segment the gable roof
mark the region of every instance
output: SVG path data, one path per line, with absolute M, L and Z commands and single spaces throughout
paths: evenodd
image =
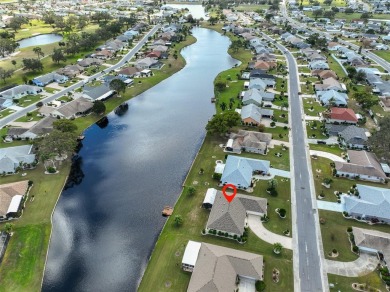
M 5 217 L 8 212 L 10 206 L 12 201 L 13 197 L 19 195 L 23 196 L 26 192 L 28 188 L 28 180 L 27 180 L 16 182 L 5 184 L 0 185 L 0 217 Z
M 265 149 L 272 139 L 272 134 L 268 133 L 264 133 L 251 131 L 239 130 L 237 134 L 233 133 L 230 135 L 230 139 L 233 139 L 233 143 L 232 148 L 235 149 L 240 149 L 243 147 L 248 147 L 252 148 Z
M 219 246 L 206 243 L 202 243 L 194 269 L 188 287 L 187 292 L 212 291 L 234 291 L 237 287 L 236 280 L 238 276 L 259 280 L 263 279 L 263 256 L 238 250 Z
M 347 151 L 350 161 L 351 162 L 343 162 L 335 161 L 335 167 L 337 171 L 352 173 L 358 175 L 364 175 L 382 178 L 385 180 L 386 176 L 377 159 L 375 155 L 371 152 L 363 151 L 349 150 Z
M 370 217 L 374 217 L 383 218 L 390 220 L 390 189 L 381 188 L 364 185 L 357 184 L 356 186 L 359 193 L 359 198 L 355 196 L 344 196 L 345 206 L 346 212 L 351 213 L 365 215 Z
M 241 110 L 241 119 L 243 120 L 249 118 L 250 118 L 257 122 L 258 123 L 260 123 L 261 119 L 261 109 L 254 104 L 249 104 L 244 106 L 243 106 Z
M 71 101 L 55 110 L 55 112 L 57 112 L 62 115 L 66 118 L 69 118 L 73 116 L 78 113 L 82 113 L 86 112 L 92 108 L 93 106 L 93 101 L 92 103 L 89 99 L 82 97 L 80 97 L 76 99 L 72 101 Z
M 226 161 L 224 171 L 221 178 L 222 183 L 229 183 L 234 185 L 237 187 L 248 187 L 250 186 L 254 170 L 255 171 L 261 171 L 265 173 L 268 173 L 270 165 L 269 161 L 241 157 L 229 155 Z
M 372 249 L 379 251 L 383 254 L 386 261 L 389 262 L 390 258 L 390 234 L 388 233 L 372 230 L 354 227 L 353 226 L 353 231 L 355 243 L 358 247 L 364 247 Z
M 363 128 L 360 128 L 354 125 L 352 125 L 347 127 L 338 134 L 344 139 L 344 140 L 347 144 L 360 145 L 366 145 L 368 139 L 366 135 L 367 129 Z

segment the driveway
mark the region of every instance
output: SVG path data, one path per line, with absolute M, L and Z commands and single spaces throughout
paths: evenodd
M 240 282 L 238 286 L 238 290 L 241 292 L 256 292 L 255 283 L 256 281 L 254 280 L 242 277 L 240 277 Z
M 325 210 L 338 212 L 342 212 L 344 211 L 343 206 L 343 204 L 334 202 L 325 201 L 321 200 L 317 200 L 317 208 L 320 209 Z
M 367 254 L 365 253 L 361 253 L 358 259 L 354 261 L 350 262 L 342 262 L 325 259 L 325 266 L 328 273 L 342 276 L 351 277 L 357 277 L 369 274 L 375 270 L 379 261 L 376 256 Z
M 265 228 L 262 223 L 259 216 L 249 214 L 248 217 L 248 225 L 251 230 L 262 240 L 271 244 L 277 243 L 281 243 L 283 247 L 288 249 L 292 249 L 292 238 L 280 235 L 273 233 Z
M 333 136 L 327 139 L 310 139 L 312 138 L 307 139 L 308 143 L 311 144 L 318 144 L 318 141 L 323 141 L 328 145 L 338 144 L 337 137 L 333 137 Z
M 279 176 L 287 178 L 290 178 L 290 173 L 289 171 L 279 170 L 281 169 L 270 168 L 269 171 L 270 172 L 272 176 Z
M 314 155 L 325 158 L 329 159 L 335 162 L 337 161 L 340 162 L 347 162 L 342 158 L 334 154 L 322 151 L 312 150 L 310 150 L 310 155 Z

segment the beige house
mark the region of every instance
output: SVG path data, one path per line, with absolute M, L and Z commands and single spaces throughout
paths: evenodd
M 0 185 L 0 220 L 5 219 L 14 215 L 18 212 L 21 203 L 24 196 L 28 190 L 28 180 L 24 180 L 26 181 L 22 181 L 11 183 Z

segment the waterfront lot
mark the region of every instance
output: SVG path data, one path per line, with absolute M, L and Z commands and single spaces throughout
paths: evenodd
M 215 160 L 224 160 L 225 154 L 219 145 L 225 143 L 225 139 L 208 135 L 194 163 L 184 184 L 183 192 L 175 206 L 174 213 L 168 220 L 160 236 L 138 291 L 150 291 L 160 286 L 162 291 L 166 283 L 170 282 L 172 291 L 185 291 L 191 274 L 182 272 L 180 266 L 185 246 L 189 240 L 201 241 L 256 253 L 264 255 L 265 265 L 265 282 L 269 291 L 293 291 L 292 276 L 292 252 L 284 249 L 282 254 L 277 256 L 272 252 L 273 246 L 256 237 L 253 233 L 249 232 L 248 242 L 241 244 L 233 240 L 215 237 L 210 235 L 204 236 L 201 233 L 207 222 L 209 211 L 200 208 L 207 188 L 212 187 L 217 187 L 217 182 L 211 178 L 215 165 Z M 278 187 L 279 196 L 274 198 L 267 194 L 264 189 L 265 182 L 258 183 L 253 194 L 248 194 L 267 198 L 270 202 L 269 213 L 273 217 L 267 224 L 269 229 L 278 231 L 292 225 L 278 226 L 279 221 L 272 213 L 276 207 L 282 208 L 288 206 L 289 188 L 289 182 L 282 182 L 278 177 L 279 183 Z M 274 283 L 271 276 L 273 267 L 279 269 L 281 273 L 281 278 L 278 284 Z M 181 215 L 183 219 L 183 226 L 175 227 L 174 220 L 175 215 Z M 196 194 L 191 196 L 186 193 L 189 186 L 195 186 Z M 291 224 L 287 220 L 292 217 L 289 207 L 285 224 Z M 268 159 L 268 156 L 257 155 L 257 159 Z M 200 174 L 201 167 L 205 173 Z

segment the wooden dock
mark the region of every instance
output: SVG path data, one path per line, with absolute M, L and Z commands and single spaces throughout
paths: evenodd
M 172 215 L 173 211 L 173 207 L 167 206 L 165 206 L 162 212 L 162 216 L 168 217 Z

